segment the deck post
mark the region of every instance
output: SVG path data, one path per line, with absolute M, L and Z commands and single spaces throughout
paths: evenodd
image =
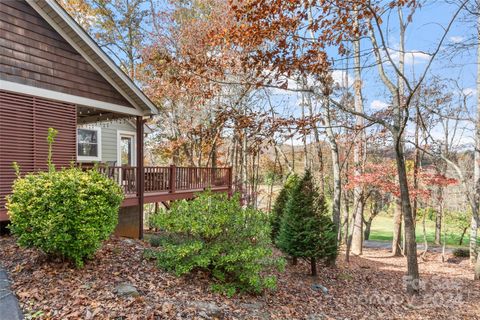
M 170 180 L 169 182 L 170 186 L 170 193 L 175 193 L 176 191 L 176 167 L 174 164 L 170 166 L 170 176 L 169 174 Z
M 139 208 L 139 238 L 143 239 L 144 203 L 145 178 L 144 169 L 144 121 L 142 116 L 136 116 L 136 123 L 137 155 L 137 189 L 137 193 Z
M 229 167 L 228 168 L 228 196 L 229 198 L 233 196 L 233 167 L 231 166 Z

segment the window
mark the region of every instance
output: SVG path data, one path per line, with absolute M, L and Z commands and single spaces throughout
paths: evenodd
M 79 128 L 77 134 L 77 154 L 78 160 L 91 161 L 101 161 L 101 142 L 100 129 L 96 128 L 92 129 L 87 129 Z

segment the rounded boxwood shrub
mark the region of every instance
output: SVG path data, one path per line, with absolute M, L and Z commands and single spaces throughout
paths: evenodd
M 84 259 L 92 257 L 103 241 L 109 237 L 117 224 L 119 207 L 123 199 L 123 192 L 116 182 L 108 178 L 96 170 L 83 171 L 78 168 L 71 168 L 55 171 L 54 167 L 49 164 L 49 171 L 30 173 L 16 179 L 13 185 L 13 192 L 7 199 L 7 207 L 11 222 L 10 230 L 17 237 L 19 246 L 37 248 L 51 256 L 64 258 L 72 261 L 79 267 L 83 266 Z

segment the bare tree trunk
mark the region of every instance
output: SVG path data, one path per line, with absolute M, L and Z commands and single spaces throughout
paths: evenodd
M 365 240 L 369 240 L 370 235 L 371 231 L 371 227 L 373 220 L 374 217 L 370 216 L 368 220 L 368 221 L 365 222 L 364 239 Z
M 480 255 L 477 251 L 477 237 L 478 228 L 480 225 L 480 93 L 478 90 L 480 90 L 480 1 L 477 0 L 477 76 L 477 108 L 476 121 L 475 140 L 474 163 L 474 186 L 473 195 L 471 236 L 470 243 L 470 258 L 473 263 L 476 256 L 477 257 L 475 278 L 478 280 L 480 277 Z
M 304 167 L 305 169 L 309 168 L 308 153 L 307 142 L 306 137 L 307 139 L 307 131 L 303 129 L 303 134 L 302 139 L 304 155 Z M 306 97 L 306 93 L 302 92 L 301 97 L 301 112 L 302 122 L 305 123 L 305 115 Z M 301 84 L 302 89 L 306 84 L 306 80 L 302 79 Z
M 444 240 L 442 246 L 442 262 L 443 264 L 446 260 L 446 240 L 447 242 L 446 238 L 447 234 L 446 236 L 446 230 L 443 231 L 444 236 Z
M 439 245 L 443 243 L 441 241 L 441 237 L 444 221 L 444 187 L 438 185 L 437 196 L 438 209 L 436 213 L 435 230 L 435 244 Z M 446 175 L 446 166 L 442 164 L 439 164 L 436 169 L 439 174 Z M 449 147 L 447 141 L 444 148 L 445 150 L 444 152 L 447 156 L 449 153 Z M 447 139 L 444 140 L 448 141 Z
M 415 148 L 414 157 L 413 180 L 413 186 L 415 190 L 417 190 L 419 185 L 418 178 L 419 168 L 421 164 L 421 159 L 420 150 L 418 146 L 419 145 L 420 119 L 420 111 L 417 109 L 415 121 Z M 413 209 L 412 207 L 414 219 L 416 221 L 418 205 L 418 200 L 416 196 L 413 200 Z
M 333 221 L 338 230 L 340 230 L 340 226 L 341 194 L 341 187 L 340 168 L 340 164 L 338 151 L 338 147 L 335 140 L 335 142 L 331 144 L 331 149 L 333 172 L 333 196 L 332 213 Z
M 292 157 L 292 168 L 294 172 L 295 170 L 295 147 L 293 141 L 293 134 L 290 140 L 290 144 Z M 291 134 L 291 132 L 289 129 L 289 134 Z
M 475 273 L 474 278 L 475 280 L 480 281 L 480 255 L 478 255 L 475 269 Z
M 470 260 L 473 266 L 474 263 L 475 264 L 477 257 L 477 247 L 478 227 L 477 220 L 473 215 L 471 221 L 470 242 L 470 247 L 469 245 L 470 251 Z
M 375 200 L 377 199 L 372 199 L 373 202 L 372 203 L 370 212 L 370 216 L 369 218 L 365 223 L 364 240 L 369 240 L 371 229 L 372 224 L 374 219 L 379 213 L 380 209 L 377 201 Z
M 341 186 L 340 165 L 339 152 L 337 143 L 335 135 L 331 126 L 331 118 L 329 102 L 328 96 L 325 100 L 325 106 L 324 104 L 326 115 L 325 120 L 327 137 L 328 139 L 331 151 L 333 174 L 333 190 L 332 213 L 332 219 L 337 229 L 338 234 L 340 235 L 340 222 L 341 200 Z
M 424 251 L 423 255 L 425 256 L 428 251 L 428 243 L 426 229 L 426 214 L 424 214 L 423 217 L 422 223 L 423 233 L 424 247 Z
M 316 123 L 313 126 L 313 130 L 315 142 L 315 146 L 318 163 L 319 189 L 321 194 L 324 194 L 325 190 L 324 182 L 324 164 L 322 148 L 321 144 L 319 131 L 317 126 Z M 311 117 L 313 117 L 314 113 L 313 112 L 313 108 L 312 103 L 310 95 L 307 101 L 309 108 L 309 112 Z
M 311 257 L 313 258 L 310 259 L 311 267 L 311 275 L 313 276 L 317 276 L 317 269 L 316 262 L 316 258 Z
M 468 228 L 464 228 L 463 230 L 458 244 L 461 246 L 463 245 L 464 238 Z
M 324 175 L 324 166 L 323 153 L 321 148 L 321 144 L 317 127 L 315 125 L 314 130 L 315 145 L 318 162 L 319 189 L 321 194 L 324 194 L 325 190 L 325 185 L 324 187 L 325 182 Z
M 352 235 L 352 254 L 361 255 L 363 250 L 363 223 L 364 203 L 363 188 L 359 185 L 354 188 L 354 221 Z M 355 79 L 354 84 L 354 110 L 360 114 L 364 112 L 363 104 L 361 71 L 360 58 L 360 39 L 358 34 L 353 42 L 354 58 L 354 75 Z M 360 176 L 363 172 L 363 168 L 365 139 L 364 118 L 360 116 L 356 116 L 355 120 L 356 128 L 356 136 L 353 153 L 354 155 L 354 176 Z M 354 29 L 358 28 L 358 11 L 355 11 Z
M 349 253 L 348 240 L 350 228 L 349 223 L 349 206 L 348 195 L 347 191 L 342 192 L 343 201 L 343 205 L 342 226 L 342 242 L 347 245 L 347 254 Z M 348 162 L 345 163 L 345 169 L 347 173 L 349 169 L 348 165 Z M 346 177 L 344 183 L 347 184 L 348 182 L 348 177 Z
M 392 252 L 393 256 L 398 256 L 402 255 L 401 237 L 402 223 L 402 209 L 401 200 L 398 198 L 396 198 L 395 210 L 393 220 L 394 227 L 393 228 Z
M 315 142 L 315 146 L 318 160 L 319 180 L 319 188 L 322 195 L 325 193 L 324 169 L 323 153 L 322 152 L 319 131 L 317 126 L 315 122 L 313 125 L 313 129 Z M 311 94 L 307 94 L 307 104 L 308 102 L 310 116 L 313 117 L 314 113 L 312 99 Z M 311 9 L 308 12 L 308 19 L 310 24 L 314 23 L 313 22 L 313 17 Z M 310 31 L 312 38 L 316 37 L 312 28 Z M 312 0 L 309 0 L 309 5 L 312 6 Z
M 267 212 L 271 212 L 272 207 L 273 189 L 274 185 L 277 166 L 278 162 L 279 164 L 278 153 L 277 151 L 274 147 L 275 154 L 274 167 L 273 169 L 274 173 L 270 182 L 268 199 Z
M 400 195 L 403 215 L 404 219 L 405 237 L 407 264 L 407 292 L 410 294 L 419 294 L 419 274 L 417 256 L 417 247 L 415 233 L 415 222 L 413 219 L 412 209 L 408 187 L 407 174 L 402 142 L 398 140 L 402 135 L 396 136 L 395 147 L 397 168 L 400 191 Z
M 434 243 L 438 245 L 442 244 L 441 243 L 441 234 L 442 218 L 441 214 L 439 210 L 436 211 L 435 226 L 435 239 Z
M 395 212 L 396 216 L 394 219 L 394 243 L 392 243 L 392 253 L 395 255 L 399 255 L 398 248 L 400 248 L 400 253 L 406 253 L 406 245 L 405 241 L 406 235 L 406 225 L 404 225 L 404 239 L 403 248 L 401 245 L 402 215 L 405 220 L 404 201 L 408 201 L 408 205 L 410 206 L 410 198 L 408 194 L 408 189 L 407 178 L 404 155 L 403 130 L 402 130 L 396 140 L 395 145 L 398 180 L 400 187 L 401 194 L 397 202 L 397 209 L 400 212 Z M 402 125 L 404 114 L 403 107 L 403 100 L 405 92 L 405 83 L 403 78 L 399 75 L 397 77 L 397 92 L 391 90 L 394 97 L 394 100 L 396 117 L 395 121 L 400 128 Z M 398 8 L 399 25 L 400 29 L 399 54 L 399 65 L 398 67 L 401 74 L 404 74 L 405 48 L 405 26 L 403 20 L 403 13 L 401 8 Z M 406 179 L 403 183 L 400 179 Z M 407 196 L 405 197 L 405 189 Z M 401 163 L 398 162 L 400 158 Z M 404 175 L 404 177 L 399 176 Z
M 353 201 L 358 201 L 354 205 L 354 214 L 352 236 L 352 243 L 351 252 L 356 255 L 361 255 L 363 252 L 363 223 L 364 219 L 363 217 L 364 205 L 363 196 L 360 196 Z
M 343 216 L 343 243 L 344 241 L 346 247 L 345 250 L 345 257 L 347 264 L 349 261 L 350 255 L 351 241 L 351 237 L 349 233 L 350 231 L 350 222 L 349 209 L 350 211 L 348 197 L 346 192 L 344 192 L 343 194 L 342 192 L 343 200 L 344 213 Z

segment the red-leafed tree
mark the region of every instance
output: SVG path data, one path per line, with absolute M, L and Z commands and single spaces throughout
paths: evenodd
M 388 161 L 380 163 L 367 163 L 362 174 L 359 175 L 354 172 L 349 172 L 348 182 L 345 187 L 349 190 L 359 187 L 363 190 L 366 200 L 371 197 L 372 207 L 378 208 L 378 202 L 384 202 L 386 196 L 390 196 L 398 200 L 401 195 L 394 161 Z M 411 197 L 411 201 L 425 202 L 433 196 L 434 189 L 447 187 L 458 183 L 457 179 L 451 178 L 439 173 L 433 168 L 424 168 L 415 170 L 414 163 L 407 160 L 408 186 Z M 363 219 L 366 229 L 366 238 L 368 236 L 372 221 L 378 213 L 378 211 L 373 210 L 368 220 Z M 393 243 L 394 246 L 398 245 Z M 394 236 L 394 242 L 396 241 Z
M 363 188 L 367 194 L 375 190 L 391 195 L 395 197 L 400 197 L 400 188 L 397 177 L 397 174 L 394 161 L 386 161 L 381 163 L 367 163 L 363 174 L 357 175 L 350 173 L 348 178 L 349 183 L 344 186 L 348 189 L 352 189 L 357 186 Z M 445 187 L 457 184 L 457 179 L 451 178 L 437 172 L 432 168 L 423 168 L 419 170 L 418 175 L 419 182 L 417 187 L 414 186 L 413 179 L 413 163 L 407 160 L 408 186 L 412 199 L 419 198 L 426 200 L 432 196 L 432 188 L 437 187 Z

